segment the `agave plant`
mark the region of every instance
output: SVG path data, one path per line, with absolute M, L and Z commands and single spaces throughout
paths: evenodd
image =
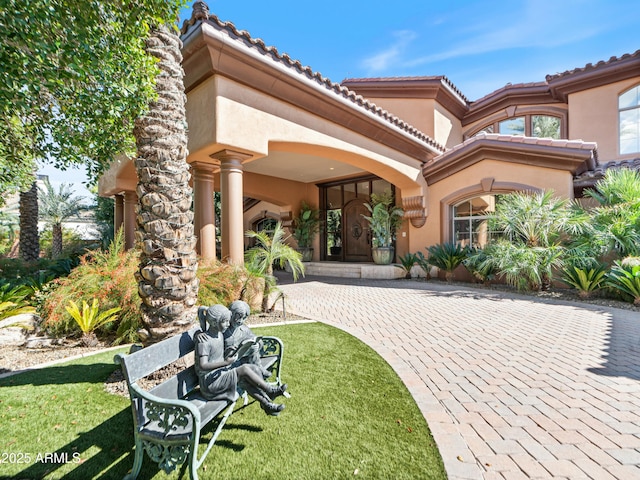
M 632 297 L 634 305 L 640 305 L 640 258 L 631 258 L 629 257 L 621 261 L 616 261 L 610 272 L 606 275 L 606 285 Z
M 448 282 L 451 282 L 454 276 L 453 272 L 457 267 L 461 265 L 464 260 L 467 256 L 469 251 L 468 247 L 463 247 L 459 244 L 455 243 L 444 243 L 433 245 L 427 248 L 428 256 L 428 263 L 433 266 L 445 271 L 445 277 Z
M 576 265 L 568 265 L 563 271 L 563 281 L 569 285 L 573 286 L 578 291 L 578 295 L 582 298 L 589 298 L 593 292 L 602 287 L 606 278 L 606 264 L 598 264 L 590 267 L 583 267 Z
M 91 307 L 83 300 L 82 312 L 78 307 L 76 303 L 72 300 L 69 301 L 69 305 L 65 307 L 67 311 L 77 323 L 83 333 L 82 342 L 87 346 L 92 346 L 97 343 L 97 339 L 95 335 L 95 330 L 100 326 L 114 319 L 116 313 L 120 311 L 120 307 L 116 307 L 99 313 L 99 304 L 98 299 L 94 298 Z

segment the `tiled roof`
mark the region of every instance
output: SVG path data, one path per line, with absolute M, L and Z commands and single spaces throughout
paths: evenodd
M 180 33 L 184 34 L 199 21 L 207 21 L 215 27 L 226 30 L 232 38 L 234 37 L 249 47 L 257 49 L 264 55 L 269 56 L 275 61 L 281 63 L 320 86 L 349 101 L 359 108 L 366 110 L 438 151 L 445 152 L 446 148 L 430 137 L 398 117 L 383 109 L 339 83 L 330 80 L 308 66 L 303 66 L 299 60 L 294 60 L 286 53 L 280 53 L 276 47 L 266 45 L 262 39 L 252 37 L 247 31 L 237 29 L 233 23 L 222 21 L 215 15 L 210 13 L 207 6 L 204 2 L 198 1 L 194 3 L 191 18 L 183 23 Z
M 640 50 L 638 50 L 632 54 L 625 54 L 619 57 L 612 56 L 608 61 L 600 61 L 595 64 L 590 63 L 580 68 L 576 68 L 572 70 L 568 70 L 564 72 L 546 76 L 546 81 L 549 82 L 564 77 L 576 74 L 590 71 L 601 68 L 600 67 L 613 65 L 619 62 L 625 61 L 630 59 L 636 57 L 640 58 Z
M 378 83 L 385 82 L 408 81 L 432 81 L 434 80 L 439 81 L 445 84 L 454 92 L 461 97 L 464 102 L 469 103 L 469 101 L 465 95 L 458 89 L 449 78 L 443 75 L 436 76 L 407 76 L 385 77 L 376 77 L 354 78 L 347 78 L 342 81 L 344 83 L 354 82 L 363 83 Z
M 628 168 L 633 170 L 640 171 L 640 158 L 609 162 L 597 166 L 594 170 L 589 170 L 575 177 L 574 184 L 580 186 L 589 186 L 595 184 L 598 180 L 602 179 L 607 171 L 617 169 Z
M 491 98 L 496 97 L 502 94 L 506 94 L 510 92 L 524 89 L 537 88 L 541 88 L 548 87 L 546 82 L 531 82 L 527 83 L 518 83 L 516 84 L 508 83 L 504 86 L 472 102 L 472 105 L 476 105 L 481 103 L 487 99 Z
M 455 146 L 446 152 L 431 161 L 436 162 L 445 156 L 448 157 L 455 154 L 455 152 L 464 148 L 468 148 L 471 144 L 485 140 L 502 142 L 511 144 L 534 145 L 546 146 L 560 148 L 573 148 L 583 150 L 593 150 L 596 156 L 597 143 L 593 142 L 586 142 L 582 140 L 577 140 L 555 139 L 539 137 L 529 137 L 518 135 L 492 134 L 482 132 Z

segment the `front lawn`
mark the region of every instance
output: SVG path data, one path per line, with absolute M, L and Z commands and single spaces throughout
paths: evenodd
M 292 397 L 284 400 L 287 409 L 277 417 L 267 417 L 255 402 L 232 415 L 199 473 L 201 479 L 236 479 L 259 478 L 263 480 L 364 478 L 375 479 L 446 479 L 439 454 L 423 417 L 404 385 L 386 362 L 362 342 L 339 330 L 319 323 L 254 328 L 257 334 L 279 336 L 286 343 L 282 377 L 288 384 Z M 33 479 L 57 479 L 122 478 L 133 465 L 132 419 L 128 400 L 105 392 L 103 382 L 115 368 L 112 351 L 0 380 L 0 453 L 0 478 Z M 139 479 L 189 478 L 187 473 L 164 475 L 146 456 Z M 212 429 L 207 429 L 200 446 L 203 450 Z

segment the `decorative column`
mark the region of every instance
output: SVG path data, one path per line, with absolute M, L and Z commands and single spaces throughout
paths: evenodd
M 123 227 L 124 217 L 124 198 L 122 194 L 115 194 L 114 197 L 114 234 L 117 234 L 118 230 Z
M 137 194 L 133 191 L 124 191 L 123 214 L 124 236 L 125 248 L 126 250 L 133 248 L 135 244 L 136 216 Z
M 214 165 L 194 161 L 191 165 L 193 176 L 194 200 L 194 227 L 197 238 L 196 251 L 203 259 L 216 259 L 216 233 L 214 199 L 214 176 L 213 171 Z
M 228 263 L 242 265 L 244 261 L 244 239 L 243 216 L 243 170 L 242 161 L 252 156 L 250 155 L 230 150 L 223 150 L 210 156 L 220 161 L 221 175 L 220 179 L 222 212 L 221 224 L 222 250 L 222 259 Z

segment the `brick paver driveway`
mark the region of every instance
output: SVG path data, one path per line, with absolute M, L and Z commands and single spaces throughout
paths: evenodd
M 640 479 L 640 312 L 540 300 L 528 297 L 419 281 L 376 281 L 310 277 L 296 284 L 280 279 L 289 311 L 342 328 L 369 344 L 390 363 L 410 390 L 428 422 L 441 453 L 450 479 L 551 478 Z

